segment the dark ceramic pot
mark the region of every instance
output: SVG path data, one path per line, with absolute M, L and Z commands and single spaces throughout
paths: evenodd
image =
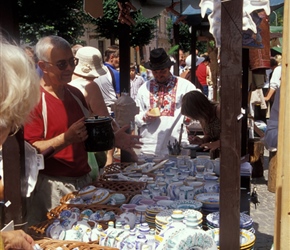
M 115 139 L 114 134 L 111 123 L 113 118 L 109 117 L 100 116 L 96 116 L 94 117 L 90 117 L 85 120 L 85 125 L 87 130 L 88 136 L 88 137 L 85 142 L 86 151 L 91 152 L 95 152 L 108 150 L 113 148 L 114 146 Z

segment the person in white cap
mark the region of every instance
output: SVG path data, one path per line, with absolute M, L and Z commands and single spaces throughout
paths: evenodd
M 79 60 L 74 70 L 74 73 L 72 77 L 72 81 L 69 84 L 79 89 L 83 94 L 85 98 L 88 105 L 90 111 L 92 115 L 109 116 L 109 114 L 99 87 L 94 81 L 98 77 L 107 73 L 108 71 L 107 67 L 104 66 L 101 53 L 98 49 L 90 46 L 86 46 L 79 49 L 76 54 L 76 58 Z
M 83 94 L 86 100 L 91 115 L 105 116 L 109 116 L 108 110 L 104 101 L 102 93 L 99 87 L 93 80 L 97 78 L 108 73 L 108 68 L 104 66 L 102 57 L 101 53 L 97 48 L 90 46 L 86 46 L 78 49 L 75 56 L 79 60 L 78 64 L 75 68 L 72 80 L 69 84 L 79 89 Z M 115 149 L 111 149 L 106 152 L 99 152 L 95 153 L 99 167 L 113 163 L 113 154 Z M 116 132 L 119 128 L 115 122 L 113 122 L 113 127 Z

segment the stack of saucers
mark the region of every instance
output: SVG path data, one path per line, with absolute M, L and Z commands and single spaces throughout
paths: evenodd
M 147 222 L 150 228 L 154 228 L 156 227 L 155 222 L 155 218 L 158 213 L 162 211 L 167 210 L 167 208 L 166 206 L 156 205 L 151 205 L 147 207 L 145 214 L 145 222 Z
M 165 228 L 167 225 L 167 224 L 171 222 L 172 220 L 171 216 L 174 210 L 177 210 L 175 209 L 169 209 L 160 212 L 155 216 L 156 232 L 156 234 L 159 234 L 161 230 Z M 203 224 L 202 223 L 202 218 L 203 216 L 201 212 L 191 209 L 177 209 L 182 211 L 185 217 L 185 219 L 186 221 L 186 217 L 190 214 L 194 214 L 199 222 L 199 225 Z M 185 224 L 185 221 L 184 222 Z
M 240 228 L 246 230 L 251 231 L 249 232 L 255 233 L 255 231 L 253 227 L 253 219 L 248 215 L 244 213 L 240 213 Z M 215 212 L 208 214 L 206 217 L 206 224 L 209 229 L 218 228 L 219 228 L 219 212 Z

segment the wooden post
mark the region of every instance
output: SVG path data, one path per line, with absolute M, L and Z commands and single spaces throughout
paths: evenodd
M 174 45 L 180 44 L 179 43 L 179 25 L 177 24 L 173 24 L 173 30 L 174 36 L 173 34 L 174 40 L 173 46 Z M 179 48 L 177 51 L 176 57 L 175 55 L 176 63 L 174 65 L 174 75 L 179 76 Z
M 242 13 L 243 1 L 221 1 L 221 67 L 221 139 L 220 190 L 220 249 L 240 249 L 240 167 L 241 145 L 241 121 L 237 118 L 241 114 L 242 80 Z
M 121 95 L 125 89 L 127 93 L 130 93 L 130 41 L 129 36 L 130 28 L 127 24 L 123 24 L 121 25 L 120 25 L 122 30 L 121 35 L 119 39 L 120 46 L 120 83 Z M 121 150 L 121 162 L 131 162 L 131 155 L 127 152 L 123 150 Z M 128 130 L 127 132 L 128 134 L 132 131 Z
M 276 189 L 277 170 L 277 151 L 274 151 L 269 153 L 268 178 L 268 191 L 271 192 L 275 193 Z
M 26 209 L 26 201 L 25 194 L 26 190 L 22 190 L 25 185 L 21 184 L 26 181 L 25 174 L 25 166 L 24 147 L 23 132 L 21 129 L 16 135 L 12 137 L 8 137 L 6 141 L 3 146 L 3 156 L 4 178 L 4 201 L 7 202 L 8 201 L 12 204 L 7 207 L 4 207 L 4 217 L 2 221 L 4 225 L 8 223 L 13 219 L 15 225 L 20 225 L 15 227 L 17 229 L 25 229 Z
M 196 36 L 197 28 L 193 25 L 191 25 L 191 52 L 190 50 L 191 56 L 191 82 L 194 83 L 195 83 L 196 73 Z
M 290 49 L 289 42 L 290 28 L 289 24 L 290 20 L 289 21 L 290 12 L 289 1 L 284 1 L 284 8 L 283 31 L 283 46 L 282 67 L 282 74 L 280 90 L 279 124 L 278 131 L 277 163 L 276 195 L 275 218 L 274 245 L 274 249 L 284 250 L 289 249 L 290 241 L 290 231 L 289 227 L 290 223 L 290 204 L 289 200 L 290 194 L 290 163 L 289 159 L 290 145 L 290 125 L 289 127 L 290 119 L 290 101 L 289 97 L 290 87 L 289 81 L 290 77 L 289 67 L 290 63 L 290 55 L 286 52 Z

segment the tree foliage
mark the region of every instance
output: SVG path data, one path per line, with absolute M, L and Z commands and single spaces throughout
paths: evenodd
M 84 25 L 90 23 L 98 25 L 96 31 L 100 37 L 103 37 L 114 41 L 119 38 L 120 32 L 122 32 L 118 18 L 119 11 L 118 7 L 117 0 L 109 0 L 103 1 L 103 5 L 104 13 L 103 17 L 96 19 L 83 12 L 83 0 L 51 0 L 47 1 L 39 0 L 18 0 L 19 12 L 20 36 L 22 43 L 34 44 L 42 37 L 48 35 L 58 35 L 64 38 L 72 44 L 80 43 L 83 44 L 85 43 L 79 39 L 84 35 L 85 29 Z M 140 9 L 132 14 L 136 22 L 135 26 L 130 27 L 131 34 L 130 41 L 130 45 L 134 47 L 139 46 L 147 45 L 154 37 L 156 26 L 156 19 L 148 19 L 142 16 Z
M 47 1 L 39 0 L 18 0 L 19 12 L 20 36 L 22 42 L 34 44 L 42 37 L 48 35 L 58 35 L 64 38 L 72 44 L 80 43 L 79 37 L 83 36 L 85 29 L 84 24 L 89 22 L 93 19 L 88 15 L 83 12 L 83 0 L 51 0 Z
M 191 35 L 189 29 L 190 26 L 186 24 L 182 23 L 179 23 L 179 44 L 178 48 L 183 50 L 185 52 L 190 52 L 191 48 Z M 172 19 L 169 19 L 167 22 L 167 27 L 166 25 L 167 30 L 169 43 L 173 46 L 175 45 L 172 37 L 173 29 L 173 24 L 174 26 Z M 197 48 L 199 52 L 203 53 L 207 51 L 207 45 L 203 42 L 196 41 L 196 50 Z M 178 52 L 179 51 L 175 52 L 178 53 Z
M 114 43 L 116 39 L 120 38 L 120 32 L 122 32 L 121 25 L 118 21 L 119 10 L 118 9 L 117 0 L 106 0 L 103 5 L 104 15 L 100 18 L 94 20 L 93 23 L 97 25 L 96 32 L 101 37 L 111 40 L 111 43 Z M 141 10 L 131 13 L 131 15 L 135 21 L 136 25 L 130 27 L 130 46 L 134 47 L 139 46 L 143 46 L 149 44 L 154 37 L 155 32 L 156 28 L 156 18 L 148 19 L 143 16 Z

